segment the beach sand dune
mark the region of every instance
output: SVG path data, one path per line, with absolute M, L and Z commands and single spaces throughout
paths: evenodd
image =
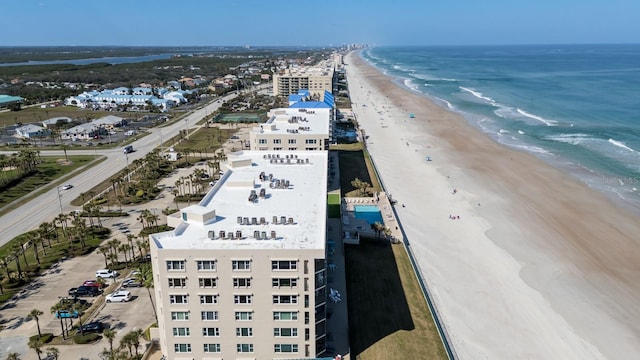
M 471 126 L 458 114 L 445 110 L 425 97 L 402 87 L 364 62 L 357 53 L 350 53 L 345 59 L 350 92 L 358 122 L 368 136 L 367 145 L 387 189 L 404 207 L 396 207 L 405 232 L 431 290 L 457 353 L 463 359 L 640 359 L 640 220 L 637 215 L 617 206 L 604 196 L 530 154 L 506 148 Z M 451 220 L 451 214 L 461 219 Z

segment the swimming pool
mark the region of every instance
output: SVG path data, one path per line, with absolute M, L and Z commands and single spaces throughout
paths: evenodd
M 369 224 L 373 224 L 376 222 L 383 224 L 383 219 L 380 211 L 377 205 L 354 205 L 354 214 L 355 218 L 361 219 L 365 219 Z

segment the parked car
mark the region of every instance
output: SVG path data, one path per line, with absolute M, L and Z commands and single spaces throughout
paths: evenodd
M 141 287 L 142 285 L 143 284 L 134 278 L 128 278 L 124 280 L 123 281 L 121 286 L 124 288 L 131 287 Z
M 107 285 L 103 282 L 100 282 L 96 280 L 88 280 L 84 282 L 82 286 L 89 286 L 93 287 L 102 288 L 106 286 Z
M 70 296 L 77 297 L 93 297 L 98 295 L 102 292 L 99 288 L 92 286 L 80 286 L 76 288 L 71 288 L 68 292 L 69 297 Z
M 104 325 L 100 322 L 90 322 L 92 323 L 87 323 L 81 326 L 77 329 L 77 333 L 91 333 L 95 332 L 98 333 L 103 331 L 104 327 Z
M 120 290 L 110 294 L 105 297 L 105 301 L 108 303 L 115 302 L 126 302 L 130 300 L 131 300 L 131 293 L 128 291 L 124 291 Z
M 79 314 L 77 310 L 71 310 L 73 311 L 65 310 L 58 310 L 55 312 L 55 316 L 57 319 L 66 318 L 78 318 L 79 316 Z
M 119 274 L 118 272 L 107 269 L 102 269 L 97 271 L 96 272 L 96 278 L 116 278 Z

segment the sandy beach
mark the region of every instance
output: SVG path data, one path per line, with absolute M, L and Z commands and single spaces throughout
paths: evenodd
M 400 220 L 436 303 L 457 354 L 462 359 L 640 359 L 640 226 L 638 215 L 618 207 L 603 195 L 529 154 L 506 148 L 472 127 L 459 115 L 439 107 L 423 96 L 402 87 L 364 62 L 357 53 L 350 53 L 345 60 L 353 108 L 361 127 L 368 137 L 367 145 L 388 191 L 403 206 L 396 206 Z

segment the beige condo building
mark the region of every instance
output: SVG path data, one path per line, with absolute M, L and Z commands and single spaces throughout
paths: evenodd
M 327 61 L 320 65 L 313 67 L 298 67 L 286 69 L 283 73 L 273 74 L 273 96 L 287 96 L 293 94 L 297 94 L 299 90 L 308 90 L 312 96 L 317 96 L 321 101 L 325 91 L 332 92 L 334 72 L 333 61 Z
M 274 153 L 259 151 L 245 151 L 230 155 L 225 173 L 199 204 L 187 207 L 168 217 L 167 222 L 175 230 L 150 235 L 151 254 L 157 304 L 161 347 L 168 360 L 193 359 L 296 359 L 317 357 L 325 351 L 326 343 L 326 203 L 327 151 L 293 151 Z

